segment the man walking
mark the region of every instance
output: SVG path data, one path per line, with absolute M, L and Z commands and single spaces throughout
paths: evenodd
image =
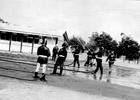
M 109 73 L 108 73 L 110 77 L 112 71 L 112 67 L 115 61 L 116 61 L 115 58 L 114 51 L 111 51 L 111 52 L 108 56 L 106 60 L 106 63 L 108 60 L 109 68 Z
M 79 46 L 75 46 L 75 50 L 72 52 L 74 57 L 74 63 L 73 67 L 75 68 L 76 62 L 78 66 L 78 70 L 80 68 L 79 57 L 80 51 L 78 47 Z
M 88 71 L 88 67 L 89 65 L 92 66 L 93 53 L 93 51 L 94 50 L 90 49 L 89 50 L 87 53 L 87 59 L 84 65 L 86 67 L 86 71 Z
M 96 66 L 96 68 L 92 74 L 94 75 L 94 79 L 96 80 L 96 73 L 100 68 L 100 79 L 99 77 L 100 81 L 102 79 L 103 71 L 102 62 L 103 48 L 99 47 L 101 48 L 98 48 L 96 55 L 97 68 Z

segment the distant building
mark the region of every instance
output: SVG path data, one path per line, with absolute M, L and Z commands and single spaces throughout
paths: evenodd
M 60 47 L 63 42 L 63 39 L 61 35 L 54 35 L 57 34 L 57 31 L 50 30 L 48 31 L 41 31 L 33 29 L 34 30 L 29 30 L 23 31 L 23 29 L 9 28 L 4 28 L 0 27 L 0 50 L 4 50 L 20 52 L 30 53 L 32 54 L 37 52 L 37 49 L 39 45 L 39 40 L 44 37 L 48 38 L 47 39 L 48 44 L 47 44 L 51 51 L 55 44 L 58 44 Z M 62 32 L 61 34 L 63 34 Z

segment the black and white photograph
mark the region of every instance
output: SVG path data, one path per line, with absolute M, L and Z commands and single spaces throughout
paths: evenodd
M 0 100 L 140 100 L 140 0 L 0 0 Z

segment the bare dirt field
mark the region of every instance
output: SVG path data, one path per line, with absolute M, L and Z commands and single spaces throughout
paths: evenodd
M 50 75 L 51 71 L 50 67 L 47 72 L 46 78 L 48 81 L 48 83 L 44 82 L 39 81 L 41 80 L 36 81 L 32 81 L 33 72 L 35 68 L 36 63 L 32 64 L 33 65 L 20 63 L 10 62 L 0 60 L 0 100 L 73 100 L 123 100 L 139 100 L 140 96 L 140 90 L 135 88 L 124 86 L 122 86 L 115 84 L 108 83 L 104 81 L 97 81 L 84 78 L 76 76 L 67 75 L 63 76 L 54 75 Z M 9 53 L 5 54 L 6 53 L 1 53 L 2 56 L 16 58 L 29 60 L 36 61 L 36 56 L 22 55 L 13 54 Z M 48 64 L 50 65 L 48 66 L 54 66 L 52 65 Z M 67 70 L 66 73 L 68 73 Z

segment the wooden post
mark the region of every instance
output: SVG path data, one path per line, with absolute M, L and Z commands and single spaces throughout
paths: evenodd
M 9 52 L 11 50 L 11 46 L 12 38 L 12 33 L 10 33 L 9 45 Z
M 56 38 L 56 43 L 54 44 L 58 44 L 58 38 Z
M 1 39 L 1 30 L 0 32 L 0 41 Z
M 23 35 L 21 35 L 21 43 L 20 48 L 20 52 L 22 52 L 22 48 L 23 42 Z
M 33 54 L 33 51 L 35 38 L 34 36 L 32 40 L 32 45 L 31 54 Z

